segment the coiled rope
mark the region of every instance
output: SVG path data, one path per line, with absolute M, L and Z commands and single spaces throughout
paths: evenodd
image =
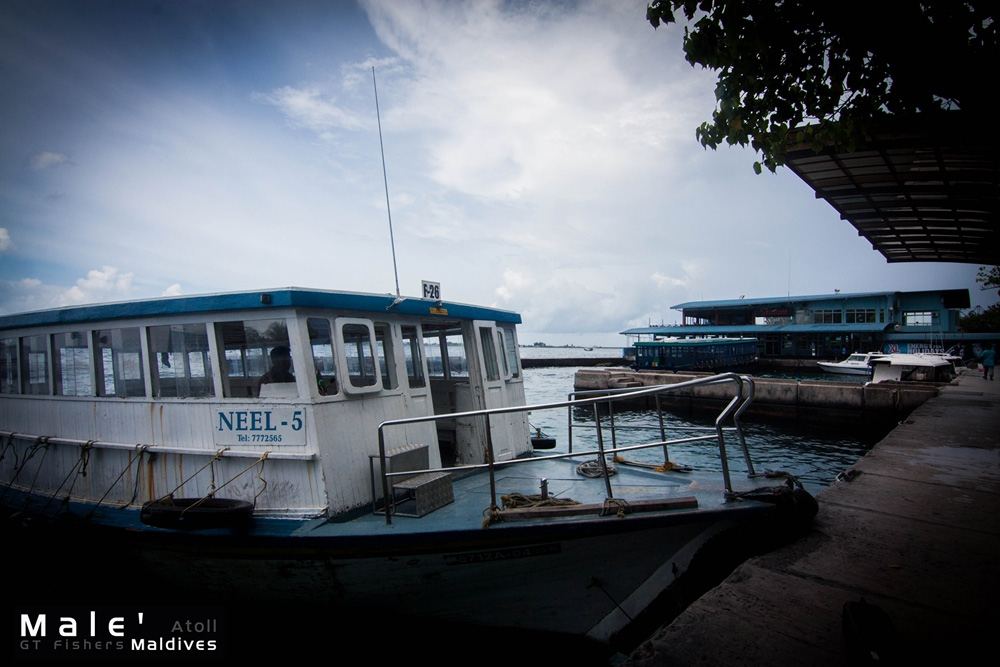
M 617 470 L 614 464 L 606 462 L 603 466 L 600 458 L 580 463 L 576 468 L 576 472 L 581 475 L 590 478 L 599 478 L 604 476 L 604 467 L 606 466 L 608 477 L 617 474 Z

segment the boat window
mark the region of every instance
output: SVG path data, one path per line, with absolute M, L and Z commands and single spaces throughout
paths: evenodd
M 448 377 L 453 378 L 469 378 L 469 373 L 467 356 L 464 339 L 461 333 L 448 334 L 444 338 L 447 352 L 448 368 Z
M 495 381 L 499 379 L 499 374 L 497 361 L 496 348 L 492 328 L 484 327 L 480 327 L 479 331 L 485 365 L 485 369 L 487 377 L 487 381 Z
M 16 338 L 10 339 L 0 339 L 0 393 L 11 394 L 19 393 L 20 389 L 19 385 L 18 354 L 18 342 Z
M 55 386 L 57 395 L 71 396 L 89 396 L 94 394 L 91 379 L 90 353 L 86 334 L 81 331 L 72 332 L 53 335 L 54 365 Z
M 34 395 L 46 395 L 50 394 L 48 370 L 48 361 L 49 353 L 47 336 L 32 336 L 21 339 L 21 358 L 20 373 L 22 380 L 22 393 Z
M 518 358 L 517 341 L 515 332 L 513 327 L 500 327 L 502 345 L 504 353 L 505 363 L 509 367 L 511 376 L 516 378 L 520 375 Z
M 319 395 L 326 396 L 336 395 L 339 391 L 333 350 L 332 331 L 330 323 L 326 318 L 308 318 L 307 323 Z
M 502 329 L 498 329 L 497 332 L 499 339 L 500 352 L 499 356 L 502 363 L 503 377 L 507 378 L 511 378 L 510 367 L 507 357 L 505 342 L 505 335 Z
M 390 325 L 386 323 L 376 323 L 374 328 L 376 340 L 376 345 L 382 380 L 383 389 L 390 390 L 398 387 L 398 382 L 396 376 L 396 372 L 392 333 Z
M 140 397 L 145 395 L 145 389 L 141 358 L 140 330 L 136 328 L 97 330 L 94 335 L 97 360 L 97 390 L 99 396 Z
M 851 356 L 847 360 L 857 362 L 861 362 L 865 361 L 865 357 L 862 355 L 849 355 Z
M 430 378 L 443 378 L 464 380 L 469 377 L 468 363 L 464 340 L 460 323 L 427 324 L 423 325 L 423 344 L 427 359 Z
M 263 393 L 273 396 L 295 396 L 295 377 L 286 322 L 282 319 L 265 319 L 261 320 L 220 322 L 216 326 L 219 338 L 219 347 L 224 356 L 223 373 L 224 397 L 259 397 L 264 384 L 286 385 L 276 392 L 274 387 L 268 387 Z
M 418 331 L 416 326 L 401 326 L 404 356 L 406 367 L 409 388 L 419 388 L 425 386 L 425 382 L 421 349 L 421 341 L 418 335 Z
M 209 340 L 205 323 L 152 326 L 148 329 L 155 397 L 206 397 L 215 395 L 209 352 Z
M 348 380 L 353 387 L 368 387 L 376 384 L 377 380 L 375 368 L 375 360 L 371 344 L 370 329 L 365 324 L 349 323 L 342 325 L 341 329 L 347 366 Z

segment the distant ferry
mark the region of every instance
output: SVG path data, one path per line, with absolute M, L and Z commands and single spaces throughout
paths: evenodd
M 526 405 L 514 312 L 458 303 L 388 295 L 284 288 L 62 308 L 0 317 L 0 503 L 8 513 L 34 518 L 61 517 L 60 525 L 101 532 L 101 543 L 125 543 L 165 573 L 212 590 L 266 590 L 269 595 L 332 600 L 355 609 L 583 634 L 607 641 L 682 573 L 701 544 L 727 527 L 785 510 L 762 475 L 734 482 L 729 472 L 726 438 L 738 445 L 750 473 L 754 471 L 738 420 L 754 394 L 752 380 L 731 373 L 673 385 L 629 390 L 622 398 L 680 390 L 695 384 L 728 384 L 733 396 L 714 427 L 668 438 L 665 432 L 640 445 L 604 447 L 603 428 L 595 429 L 597 448 L 540 455 L 531 450 L 528 410 L 596 410 L 608 395 L 545 405 Z M 694 441 L 719 447 L 723 474 L 659 471 L 610 461 L 636 449 L 666 447 Z M 781 488 L 802 496 L 790 481 Z
M 634 344 L 634 367 L 639 370 L 668 370 L 672 371 L 687 370 L 709 370 L 744 367 L 757 362 L 757 338 L 696 337 L 690 338 L 669 338 L 651 341 L 639 341 Z

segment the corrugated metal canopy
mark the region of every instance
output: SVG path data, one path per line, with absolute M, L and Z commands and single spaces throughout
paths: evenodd
M 870 133 L 870 140 L 851 151 L 816 150 L 806 145 L 789 146 L 786 156 L 788 166 L 836 210 L 890 262 L 927 261 L 1000 264 L 1000 235 L 998 231 L 999 174 L 998 141 L 991 127 L 964 117 L 961 112 L 948 112 L 886 123 Z

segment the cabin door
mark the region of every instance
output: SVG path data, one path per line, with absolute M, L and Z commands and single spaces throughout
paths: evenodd
M 478 320 L 473 322 L 473 341 L 476 364 L 470 363 L 470 367 L 475 366 L 477 371 L 473 377 L 476 390 L 480 397 L 481 407 L 487 409 L 506 407 L 513 405 L 508 395 L 507 380 L 509 373 L 495 322 Z M 512 424 L 523 420 L 523 414 L 514 415 L 495 415 L 490 417 L 490 429 L 495 459 L 504 460 L 512 458 L 514 454 L 513 439 L 516 435 Z

